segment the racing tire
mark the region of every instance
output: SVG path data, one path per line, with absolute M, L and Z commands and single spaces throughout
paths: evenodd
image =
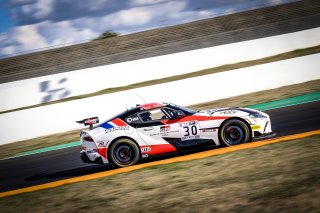
M 109 154 L 109 158 L 111 163 L 118 167 L 125 167 L 133 165 L 137 163 L 140 157 L 140 153 L 137 144 L 133 141 L 127 138 L 122 138 L 117 140 L 111 145 Z
M 246 123 L 240 120 L 236 119 L 230 119 L 223 123 L 219 130 L 219 139 L 221 143 L 221 145 L 226 146 L 232 146 L 240 144 L 249 142 L 250 140 L 251 135 L 250 130 Z

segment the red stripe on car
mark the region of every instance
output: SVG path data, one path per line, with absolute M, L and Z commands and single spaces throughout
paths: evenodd
M 127 124 L 125 122 L 118 118 L 115 119 L 111 121 L 118 126 L 127 126 Z
M 173 146 L 170 144 L 160 144 L 158 145 L 143 146 L 139 147 L 142 149 L 146 147 L 150 147 L 151 149 L 149 151 L 142 153 L 144 154 L 148 154 L 153 155 L 162 154 L 172 152 L 174 152 L 178 150 Z
M 106 159 L 107 159 L 107 148 L 105 147 L 98 147 L 98 153 Z
M 193 116 L 188 116 L 180 118 L 167 120 L 161 120 L 161 122 L 165 124 L 169 124 L 181 122 L 193 121 L 195 120 L 200 121 L 217 120 L 223 120 L 229 118 L 229 116 L 201 116 L 191 115 Z
M 150 104 L 146 104 L 139 106 L 142 108 L 146 110 L 150 110 L 156 108 L 164 106 L 164 104 L 160 103 L 148 103 Z

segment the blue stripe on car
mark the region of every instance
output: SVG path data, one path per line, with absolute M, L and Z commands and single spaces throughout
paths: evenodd
M 114 128 L 113 127 L 113 126 L 107 122 L 104 123 L 99 126 L 106 129 Z

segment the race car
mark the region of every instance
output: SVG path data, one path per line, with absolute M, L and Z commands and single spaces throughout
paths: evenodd
M 139 105 L 127 110 L 104 122 L 100 123 L 98 117 L 88 118 L 76 122 L 90 126 L 90 130 L 82 130 L 80 134 L 81 139 L 82 149 L 80 156 L 83 162 L 88 163 L 106 164 L 110 163 L 120 167 L 125 167 L 135 164 L 141 159 L 192 148 L 196 147 L 209 145 L 220 146 L 232 146 L 245 143 L 250 142 L 258 138 L 274 137 L 271 127 L 270 117 L 265 113 L 256 110 L 245 108 L 224 108 L 196 111 L 170 103 L 161 103 L 163 102 Z

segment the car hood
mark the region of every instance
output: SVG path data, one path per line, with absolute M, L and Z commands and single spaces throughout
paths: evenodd
M 242 115 L 240 116 L 247 115 L 253 113 L 262 113 L 260 111 L 248 108 L 232 107 L 228 107 L 224 108 L 219 108 L 203 110 L 199 111 L 199 113 L 204 114 L 206 114 L 210 116 L 217 116 L 234 115 Z

